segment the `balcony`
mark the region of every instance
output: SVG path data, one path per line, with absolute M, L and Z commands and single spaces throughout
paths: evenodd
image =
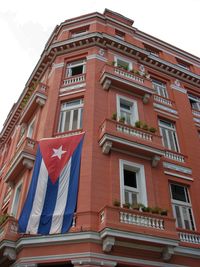
M 188 230 L 178 229 L 180 241 L 188 245 L 194 245 L 199 247 L 200 245 L 200 233 L 194 231 Z
M 85 74 L 78 74 L 80 75 L 75 75 L 64 79 L 63 82 L 62 86 L 60 90 L 61 93 L 67 91 L 76 89 L 81 88 L 85 86 L 86 76 Z
M 154 92 L 152 86 L 152 84 L 150 80 L 142 76 L 137 75 L 133 73 L 120 68 L 108 65 L 106 65 L 103 70 L 100 78 L 100 82 L 104 90 L 108 90 L 112 84 L 112 86 L 114 86 L 118 87 L 122 89 L 130 91 L 142 96 L 144 101 L 142 102 L 147 103 L 149 98 L 153 93 Z
M 10 215 L 0 226 L 0 242 L 2 242 L 4 240 L 16 241 L 18 238 L 18 225 L 16 219 L 14 217 L 10 217 Z
M 8 164 L 7 169 L 7 171 L 4 178 L 5 182 L 8 182 L 12 184 L 14 180 L 17 176 L 24 168 L 28 169 L 32 169 L 35 159 L 36 152 L 37 146 L 36 141 L 26 137 L 22 142 L 18 144 L 17 148 L 13 157 Z
M 20 123 L 26 123 L 31 117 L 34 112 L 38 106 L 42 108 L 45 104 L 47 97 L 47 87 L 45 84 L 41 83 L 40 82 L 33 94 L 30 94 L 24 98 L 21 104 L 22 108 L 23 109 L 21 114 Z
M 148 132 L 139 128 L 133 127 L 110 119 L 106 119 L 103 123 L 100 128 L 99 144 L 102 148 L 102 153 L 107 154 L 109 153 L 111 149 L 121 151 L 125 151 L 134 154 L 139 154 L 148 157 L 152 160 L 152 167 L 156 167 L 161 157 L 165 155 L 164 147 L 162 145 L 161 136 Z
M 167 246 L 174 247 L 178 245 L 179 239 L 178 234 L 176 231 L 175 223 L 175 219 L 167 216 L 163 216 L 135 210 L 116 207 L 105 206 L 99 213 L 99 230 L 103 239 L 104 237 L 104 251 L 108 252 L 108 248 L 109 238 L 113 238 L 113 246 L 116 240 L 123 240 L 127 242 L 132 242 L 136 241 L 154 244 L 158 244 L 162 246 Z

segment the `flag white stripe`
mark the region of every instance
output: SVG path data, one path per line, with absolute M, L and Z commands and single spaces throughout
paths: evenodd
M 43 160 L 42 159 L 41 163 L 36 190 L 32 208 L 29 219 L 26 232 L 32 234 L 36 234 L 38 230 L 40 219 L 41 214 L 43 209 L 44 202 L 46 194 L 47 185 L 48 181 L 48 173 L 47 169 Z
M 71 162 L 71 157 L 67 164 L 64 168 L 60 175 L 59 179 L 59 183 L 58 190 L 57 199 L 54 211 L 52 218 L 51 228 L 50 230 L 50 234 L 60 233 L 62 228 L 63 221 L 65 208 L 66 208 L 66 204 L 68 195 L 69 182 L 70 178 Z

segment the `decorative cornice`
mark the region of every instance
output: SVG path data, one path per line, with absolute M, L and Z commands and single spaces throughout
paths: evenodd
M 153 103 L 153 105 L 154 107 L 168 112 L 173 114 L 178 115 L 178 112 L 175 110 L 164 105 L 156 103 Z
M 191 176 L 192 172 L 192 169 L 178 165 L 171 163 L 167 162 L 163 162 L 163 167 L 169 169 L 178 171 L 183 173 L 190 174 Z

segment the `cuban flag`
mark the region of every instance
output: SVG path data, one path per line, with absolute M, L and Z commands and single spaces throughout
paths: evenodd
M 32 178 L 27 196 L 19 221 L 19 233 L 38 234 L 49 234 L 64 233 L 68 231 L 71 226 L 76 207 L 79 179 L 81 153 L 84 133 L 72 136 L 61 138 L 56 138 L 42 139 L 39 143 Z

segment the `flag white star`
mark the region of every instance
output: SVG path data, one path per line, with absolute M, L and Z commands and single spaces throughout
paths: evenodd
M 62 146 L 61 145 L 58 149 L 54 149 L 53 147 L 53 155 L 50 157 L 59 157 L 57 158 L 61 159 L 62 155 L 63 154 L 67 152 L 67 151 L 62 150 Z

